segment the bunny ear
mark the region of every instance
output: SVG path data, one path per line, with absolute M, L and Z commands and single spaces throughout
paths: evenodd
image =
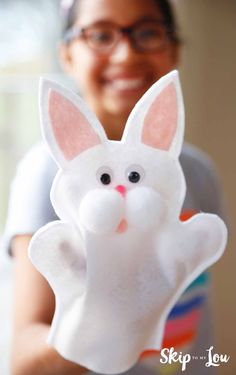
M 41 78 L 40 87 L 40 107 L 41 121 L 43 134 L 49 146 L 53 156 L 57 163 L 62 167 L 77 156 L 84 151 L 101 143 L 105 142 L 107 138 L 103 128 L 93 113 L 89 109 L 83 100 L 70 91 L 55 83 Z
M 147 145 L 161 150 L 165 150 L 171 153 L 174 158 L 178 158 L 182 147 L 184 128 L 184 109 L 182 96 L 178 73 L 177 71 L 172 71 L 157 82 L 146 92 L 136 105 L 129 116 L 122 140 L 130 142 L 141 142 Z

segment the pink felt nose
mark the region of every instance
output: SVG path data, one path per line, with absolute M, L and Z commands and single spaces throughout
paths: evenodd
M 117 185 L 115 189 L 123 196 L 125 196 L 126 192 L 126 187 L 122 185 Z

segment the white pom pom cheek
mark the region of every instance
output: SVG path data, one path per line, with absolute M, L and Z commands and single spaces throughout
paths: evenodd
M 99 234 L 105 234 L 109 233 L 116 232 L 117 229 L 124 216 L 124 201 L 121 195 L 114 189 L 94 189 L 87 193 L 81 202 L 79 209 L 79 220 L 81 225 L 87 230 L 94 233 Z
M 141 186 L 134 189 L 130 190 L 127 195 L 126 208 L 126 214 L 128 225 L 132 226 L 144 231 L 155 229 L 159 227 L 164 222 L 167 211 L 167 208 L 164 201 L 159 193 L 148 187 Z

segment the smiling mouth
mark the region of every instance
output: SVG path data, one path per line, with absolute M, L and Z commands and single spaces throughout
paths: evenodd
M 108 88 L 114 90 L 118 92 L 123 92 L 140 90 L 145 88 L 146 86 L 147 88 L 147 79 L 146 79 L 142 77 L 138 78 L 118 78 L 112 79 L 107 81 L 106 84 Z

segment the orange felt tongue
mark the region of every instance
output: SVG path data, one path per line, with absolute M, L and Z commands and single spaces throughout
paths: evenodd
M 122 233 L 126 231 L 127 229 L 127 221 L 124 219 L 122 219 L 118 226 L 116 230 L 117 233 Z

